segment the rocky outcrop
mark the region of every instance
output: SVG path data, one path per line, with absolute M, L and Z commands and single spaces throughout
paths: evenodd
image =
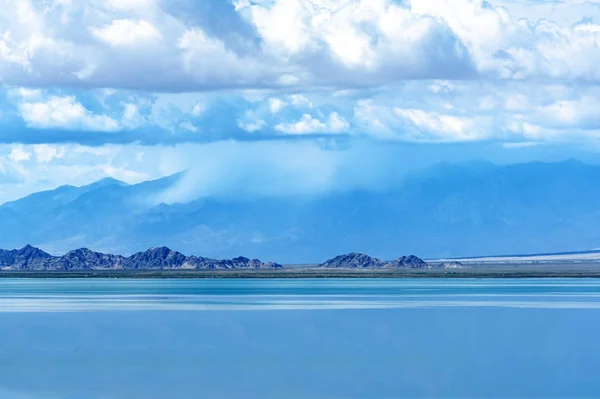
M 253 269 L 276 268 L 282 268 L 283 266 L 276 263 L 270 262 L 264 263 L 257 259 L 251 259 L 243 257 L 237 257 L 230 260 L 220 260 L 219 264 L 221 268 L 230 269 L 249 268 Z
M 93 251 L 86 248 L 80 248 L 82 249 L 73 250 L 60 257 L 54 257 L 47 265 L 47 269 L 56 270 L 88 270 L 112 268 L 114 269 L 123 267 L 126 258 L 119 255 L 105 254 Z
M 0 268 L 5 268 L 9 267 L 15 270 L 36 270 L 42 268 L 47 262 L 53 258 L 51 255 L 37 248 L 27 245 L 21 249 L 7 250 L 0 250 Z
M 318 267 L 327 268 L 378 268 L 385 267 L 386 263 L 378 259 L 365 254 L 359 253 L 351 253 L 349 254 L 340 255 L 323 263 Z
M 413 255 L 403 256 L 390 262 L 382 261 L 365 254 L 357 253 L 349 253 L 351 254 L 340 255 L 319 265 L 322 268 L 344 268 L 342 269 L 367 268 L 371 269 L 380 268 L 387 268 L 391 269 L 398 268 L 425 268 L 430 266 L 421 259 Z
M 423 268 L 428 267 L 428 264 L 421 259 L 413 255 L 403 256 L 392 261 L 386 264 L 386 267 L 391 268 Z
M 124 266 L 125 269 L 168 269 L 183 268 L 188 266 L 188 257 L 178 252 L 165 247 L 158 247 L 156 248 L 151 248 L 146 251 L 136 253 L 125 259 Z
M 96 252 L 83 248 L 71 251 L 62 256 L 53 256 L 37 248 L 28 245 L 22 249 L 14 250 L 0 250 L 0 269 L 26 271 L 44 270 L 61 271 L 126 269 L 133 270 L 137 269 L 142 270 L 197 269 L 269 269 L 280 268 L 284 266 L 271 262 L 262 262 L 257 259 L 250 259 L 243 257 L 222 260 L 193 256 L 187 256 L 166 247 L 151 248 L 146 251 L 137 253 L 127 257 Z

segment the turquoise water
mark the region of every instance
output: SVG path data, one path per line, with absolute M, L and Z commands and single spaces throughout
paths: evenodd
M 0 399 L 277 398 L 340 398 L 491 397 L 502 398 L 565 397 L 600 397 L 600 279 L 446 280 L 331 279 L 321 280 L 40 280 L 0 279 Z

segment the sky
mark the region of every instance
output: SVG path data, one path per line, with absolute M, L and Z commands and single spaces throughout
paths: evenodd
M 186 186 L 164 200 L 175 203 L 201 196 L 238 195 L 292 195 L 340 189 L 383 187 L 397 184 L 406 172 L 434 162 L 482 159 L 500 163 L 575 158 L 600 164 L 600 1 L 442 0 L 87 0 L 0 0 L 0 169 L 0 203 L 64 184 L 83 185 L 109 176 L 132 184 L 187 170 Z

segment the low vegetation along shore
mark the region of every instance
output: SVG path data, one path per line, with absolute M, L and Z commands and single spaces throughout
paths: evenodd
M 600 263 L 563 262 L 538 264 L 532 263 L 506 262 L 493 264 L 472 262 L 463 263 L 451 260 L 427 262 L 413 255 L 403 256 L 391 261 L 383 261 L 365 254 L 355 253 L 340 255 L 321 264 L 307 265 L 285 265 L 242 257 L 230 259 L 216 259 L 185 255 L 165 247 L 152 248 L 127 257 L 96 252 L 84 248 L 71 251 L 62 256 L 53 256 L 37 248 L 28 245 L 20 249 L 0 250 L 0 278 L 12 277 L 27 278 L 516 278 L 539 277 L 600 277 Z

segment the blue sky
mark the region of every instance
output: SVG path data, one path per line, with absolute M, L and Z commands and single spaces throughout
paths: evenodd
M 84 184 L 109 176 L 133 183 L 190 169 L 187 186 L 168 201 L 181 201 L 204 195 L 290 195 L 341 188 L 369 188 L 396 184 L 405 172 L 432 162 L 477 159 L 506 162 L 575 157 L 598 163 L 600 125 L 600 2 L 595 1 L 359 0 L 92 0 L 83 2 L 72 0 L 0 0 L 0 165 L 0 202 L 63 184 Z

